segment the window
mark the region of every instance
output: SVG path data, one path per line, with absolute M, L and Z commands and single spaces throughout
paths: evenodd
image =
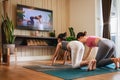
M 120 0 L 112 0 L 111 9 L 110 26 L 111 24 L 110 29 L 111 39 L 115 42 L 116 48 L 116 57 L 120 57 L 120 48 L 119 50 L 120 46 Z M 96 31 L 98 36 L 102 37 L 103 24 L 102 13 L 102 6 L 101 1 L 103 0 L 97 0 L 97 24 Z
M 117 2 L 116 4 L 117 1 L 116 0 L 112 0 L 111 8 L 111 12 L 110 25 L 111 25 L 110 28 L 111 39 L 115 42 L 116 38 L 117 30 L 116 32 L 117 28 Z

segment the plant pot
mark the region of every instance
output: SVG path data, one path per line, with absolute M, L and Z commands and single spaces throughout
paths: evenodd
M 6 53 L 6 51 L 5 51 L 8 47 L 10 50 L 10 54 L 13 54 L 15 50 L 15 44 L 5 44 L 3 45 L 4 53 L 5 55 Z
M 2 53 L 3 60 L 2 61 L 6 63 L 8 61 L 7 58 L 8 60 L 7 56 L 8 58 L 7 49 L 8 47 L 10 50 L 10 54 L 13 54 L 14 53 L 15 45 L 16 44 L 4 44 L 3 47 L 3 55 Z

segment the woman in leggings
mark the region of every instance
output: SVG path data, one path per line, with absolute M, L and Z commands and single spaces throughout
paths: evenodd
M 98 47 L 97 56 L 96 54 L 96 59 L 97 63 L 96 64 L 97 67 L 101 67 L 112 63 L 115 63 L 115 69 L 118 69 L 119 67 L 120 59 L 118 58 L 113 58 L 113 55 L 114 57 L 116 53 L 115 46 L 115 45 L 113 41 L 105 38 L 102 38 L 94 36 L 86 36 L 86 32 L 79 32 L 77 35 L 77 39 L 81 42 L 85 44 L 85 45 L 89 47 L 87 54 L 88 55 L 84 58 L 87 58 L 91 52 L 93 47 Z
M 59 54 L 58 54 L 60 50 L 60 49 L 64 49 L 65 51 L 64 55 L 64 59 L 66 59 L 67 53 L 70 52 L 71 54 L 71 63 L 73 68 L 77 68 L 83 66 L 84 65 L 88 65 L 88 70 L 94 70 L 96 67 L 96 60 L 93 59 L 88 61 L 89 60 L 82 61 L 84 52 L 84 46 L 81 42 L 76 40 L 77 41 L 69 41 L 71 42 L 65 41 L 65 37 L 66 35 L 64 32 L 63 34 L 59 34 L 57 38 L 58 38 L 58 43 L 54 54 L 52 60 L 52 65 L 55 63 L 56 59 L 57 58 Z

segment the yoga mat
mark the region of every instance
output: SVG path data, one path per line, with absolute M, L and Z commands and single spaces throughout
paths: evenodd
M 76 69 L 71 68 L 71 66 L 69 65 L 58 65 L 50 66 L 44 65 L 30 66 L 24 66 L 24 67 L 32 70 L 39 71 L 43 72 L 47 74 L 61 78 L 65 80 L 72 80 L 73 79 L 86 77 L 91 76 L 103 74 L 114 72 L 120 71 L 120 70 L 115 70 L 114 68 L 114 64 L 110 64 L 110 65 L 104 67 L 98 68 L 93 71 L 89 71 L 85 70 L 88 68 L 86 67 L 84 67 Z
M 37 71 L 42 71 L 55 70 L 67 69 L 71 69 L 73 67 L 69 64 L 65 65 L 59 64 L 51 65 L 41 64 L 39 65 L 34 65 L 24 66 L 22 67 L 26 68 Z

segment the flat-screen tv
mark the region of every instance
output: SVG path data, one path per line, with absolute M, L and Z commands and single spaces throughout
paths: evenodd
M 16 13 L 17 17 L 16 23 L 17 21 L 16 25 L 17 24 L 16 28 L 20 29 L 35 30 L 47 31 L 51 31 L 53 28 L 53 14 L 52 10 L 38 8 L 24 5 L 18 4 L 17 5 L 17 9 L 16 7 L 17 11 L 17 15 Z

